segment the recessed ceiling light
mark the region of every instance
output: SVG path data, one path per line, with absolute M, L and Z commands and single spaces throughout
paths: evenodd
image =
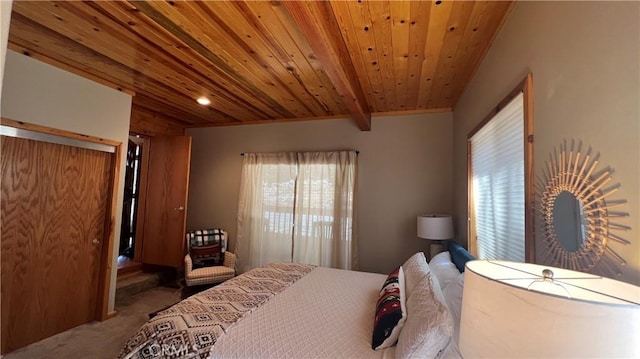
M 204 97 L 201 97 L 197 99 L 197 101 L 200 105 L 204 105 L 205 106 L 210 104 L 211 102 L 208 98 Z

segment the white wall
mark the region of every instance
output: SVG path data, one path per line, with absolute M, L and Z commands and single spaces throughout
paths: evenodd
M 189 229 L 220 227 L 229 230 L 231 247 L 235 246 L 236 222 L 241 171 L 241 152 L 309 151 L 359 149 L 357 207 L 360 270 L 387 273 L 414 253 L 427 250 L 427 242 L 416 236 L 416 215 L 428 212 L 451 213 L 452 205 L 452 114 L 440 114 L 376 118 L 372 120 L 372 132 L 363 132 L 357 129 L 351 120 L 336 120 L 198 129 L 188 129 L 186 134 L 193 137 L 191 173 L 187 219 Z
M 633 243 L 626 246 L 611 242 L 611 247 L 628 261 L 619 279 L 640 285 L 640 2 L 559 2 L 518 2 L 471 82 L 454 110 L 454 210 L 456 214 L 458 233 L 465 234 L 466 192 L 466 137 L 470 130 L 511 90 L 531 71 L 533 75 L 534 101 L 534 161 L 535 175 L 539 175 L 550 153 L 564 141 L 581 141 L 584 149 L 591 148 L 600 154 L 599 160 L 602 167 L 611 166 L 614 182 L 619 182 L 622 186 L 613 199 L 627 199 L 626 211 L 631 217 L 616 222 L 633 227 L 630 231 L 617 233 Z M 536 237 L 540 240 L 543 236 L 537 232 Z
M 131 104 L 131 96 L 59 69 L 31 58 L 8 50 L 1 107 L 2 117 L 10 119 L 118 141 L 124 144 L 125 152 L 128 139 Z M 121 216 L 124 187 L 124 179 L 126 154 L 123 153 L 120 166 L 120 175 L 115 224 L 114 258 L 112 258 L 111 291 L 109 297 L 109 310 L 113 311 L 115 295 L 115 283 L 117 272 L 116 260 L 118 251 Z
M 12 0 L 0 0 L 0 98 L 1 100 L 2 88 L 2 84 L 4 71 L 8 37 L 11 16 Z

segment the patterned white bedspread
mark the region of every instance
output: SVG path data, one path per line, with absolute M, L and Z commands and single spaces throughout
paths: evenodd
M 394 357 L 396 346 L 378 351 L 371 350 L 371 345 L 375 306 L 378 294 L 386 276 L 379 274 L 349 271 L 318 267 L 261 307 L 235 324 L 211 349 L 210 358 L 380 358 Z
M 118 358 L 206 358 L 209 354 L 210 348 L 226 334 L 235 324 L 276 295 L 313 270 L 313 266 L 288 263 L 278 263 L 255 269 L 215 287 L 188 298 L 160 313 L 144 325 L 134 336 L 130 338 L 121 352 Z

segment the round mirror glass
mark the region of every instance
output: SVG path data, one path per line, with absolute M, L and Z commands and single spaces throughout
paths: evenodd
M 556 197 L 553 208 L 553 225 L 558 241 L 563 248 L 570 252 L 578 251 L 586 237 L 587 224 L 581 201 L 580 201 L 569 191 L 564 190 Z

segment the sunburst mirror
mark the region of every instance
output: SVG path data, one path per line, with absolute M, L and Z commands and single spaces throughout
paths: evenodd
M 537 182 L 537 189 L 540 199 L 538 224 L 544 236 L 543 240 L 547 251 L 543 262 L 556 266 L 579 271 L 590 272 L 598 265 L 599 270 L 618 276 L 622 274 L 617 266 L 626 264 L 625 260 L 610 247 L 611 241 L 626 245 L 631 243 L 620 236 L 620 232 L 630 228 L 615 222 L 617 218 L 629 215 L 620 211 L 627 201 L 615 200 L 610 197 L 620 188 L 619 184 L 612 184 L 612 178 L 610 169 L 598 169 L 598 161 L 591 156 L 589 151 L 584 155 L 579 150 L 567 149 L 566 143 L 551 154 Z

